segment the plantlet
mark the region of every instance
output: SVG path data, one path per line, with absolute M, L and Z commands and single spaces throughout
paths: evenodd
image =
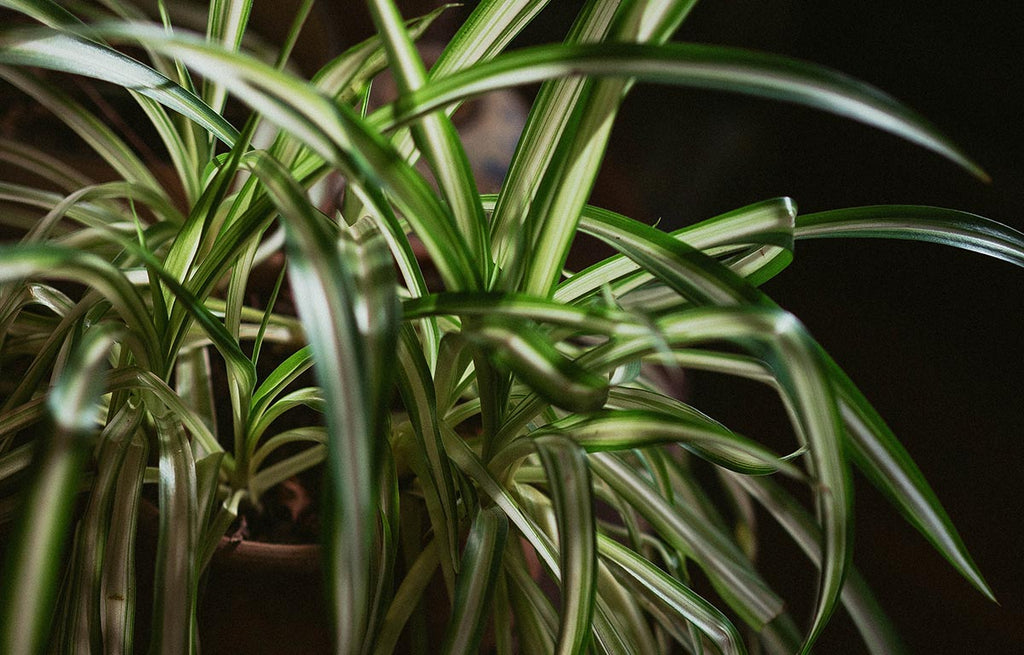
M 302 2 L 284 44 L 270 54 L 245 42 L 251 2 L 211 2 L 205 24 L 180 26 L 162 2 L 153 17 L 115 1 L 80 8 L 85 21 L 49 0 L 1 0 L 0 5 L 30 20 L 0 29 L 0 76 L 74 131 L 113 173 L 99 183 L 28 142 L 0 142 L 1 156 L 33 181 L 0 183 L 3 225 L 19 239 L 0 248 L 0 400 L 0 512 L 17 520 L 7 546 L 0 624 L 2 652 L 35 652 L 47 645 L 132 652 L 134 646 L 135 541 L 141 496 L 152 496 L 160 510 L 150 649 L 165 653 L 197 650 L 201 580 L 219 542 L 245 503 L 258 507 L 268 489 L 316 466 L 324 466 L 323 558 L 338 652 L 391 653 L 404 631 L 413 645 L 425 643 L 424 628 L 410 621 L 429 585 L 441 585 L 448 599 L 442 651 L 477 652 L 487 631 L 496 652 L 745 652 L 751 643 L 780 654 L 809 650 L 840 604 L 851 614 L 872 653 L 899 648 L 864 583 L 850 565 L 851 466 L 856 466 L 975 588 L 991 595 L 946 514 L 911 459 L 855 386 L 798 322 L 757 288 L 786 267 L 798 239 L 855 236 L 932 240 L 1024 264 L 1024 235 L 985 219 L 946 209 L 898 206 L 868 207 L 800 216 L 790 199 L 771 199 L 670 233 L 587 203 L 618 107 L 636 81 L 735 91 L 809 105 L 866 122 L 938 152 L 980 177 L 985 173 L 921 118 L 879 90 L 820 67 L 766 54 L 668 41 L 695 3 L 588 1 L 563 43 L 504 52 L 514 36 L 548 4 L 537 0 L 481 1 L 428 73 L 413 43 L 438 13 L 406 22 L 390 0 L 368 0 L 378 34 L 335 58 L 307 81 L 287 68 L 289 55 L 312 3 Z M 793 423 L 792 449 L 781 455 L 717 422 L 655 382 L 649 366 L 713 371 L 766 384 L 777 392 Z M 481 195 L 450 117 L 463 101 L 496 89 L 542 83 L 500 193 Z M 756 503 L 779 522 L 820 570 L 814 614 L 802 629 L 758 571 L 747 511 Z M 105 80 L 136 101 L 174 176 L 160 175 L 99 114 L 54 82 L 56 73 Z M 618 253 L 577 273 L 563 270 L 577 235 L 596 237 Z M 368 107 L 370 84 L 386 67 L 396 80 L 400 97 L 381 108 Z M 251 301 L 254 270 L 283 252 L 285 262 L 265 296 Z M 331 175 L 346 183 L 341 207 L 326 212 L 316 184 Z M 297 314 L 278 308 L 285 276 Z M 315 417 L 297 428 L 282 421 L 304 408 Z M 422 266 L 436 268 L 442 288 L 427 289 Z M 789 489 L 806 486 L 815 506 L 806 509 Z M 541 590 L 545 577 L 558 584 L 557 598 Z M 270 348 L 284 355 L 266 366 Z M 431 175 L 412 167 L 422 157 Z

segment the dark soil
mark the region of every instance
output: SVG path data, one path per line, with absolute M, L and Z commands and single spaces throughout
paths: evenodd
M 240 507 L 239 517 L 226 534 L 233 540 L 250 540 L 282 544 L 306 544 L 319 543 L 320 531 L 319 504 L 319 488 L 320 466 L 314 471 L 287 479 L 267 492 L 261 500 L 262 508 L 247 502 Z

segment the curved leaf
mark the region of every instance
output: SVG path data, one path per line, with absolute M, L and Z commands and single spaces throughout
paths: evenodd
M 783 602 L 768 586 L 731 540 L 683 504 L 670 504 L 634 470 L 619 458 L 609 452 L 590 455 L 590 464 L 595 474 L 651 524 L 668 544 L 680 552 L 692 558 L 708 575 L 719 594 L 750 625 L 759 628 L 775 619 L 783 610 Z
M 637 338 L 596 348 L 580 357 L 580 363 L 597 370 L 611 369 L 644 353 L 658 352 L 666 344 L 676 347 L 709 341 L 729 341 L 760 356 L 768 355 L 771 369 L 793 404 L 793 419 L 798 429 L 797 433 L 807 439 L 812 473 L 818 483 L 813 487 L 824 527 L 823 562 L 819 598 L 812 627 L 803 646 L 808 649 L 820 632 L 835 607 L 850 554 L 850 485 L 848 468 L 842 453 L 842 434 L 838 416 L 838 407 L 820 350 L 792 315 L 769 307 L 745 307 L 740 308 L 704 308 L 677 312 L 658 319 L 655 323 L 664 341 Z M 757 342 L 771 349 L 766 354 Z
M 601 307 L 577 307 L 521 294 L 503 293 L 439 293 L 408 300 L 403 303 L 403 315 L 406 320 L 435 316 L 455 315 L 461 317 L 501 317 L 502 321 L 519 322 L 525 320 L 573 329 L 585 334 L 592 334 L 624 336 L 650 334 L 650 328 L 645 321 L 630 313 Z
M 98 155 L 127 181 L 156 192 L 161 189 L 151 172 L 125 142 L 105 123 L 58 87 L 15 67 L 0 66 L 0 76 L 29 95 L 77 134 Z
M 634 579 L 654 600 L 679 617 L 698 627 L 703 634 L 707 635 L 723 654 L 740 655 L 746 653 L 745 645 L 738 631 L 728 618 L 707 601 L 672 577 L 638 554 L 604 535 L 599 535 L 598 544 L 602 558 L 612 563 L 624 574 Z
M 780 486 L 767 479 L 756 479 L 740 476 L 729 477 L 758 500 L 790 535 L 811 561 L 820 566 L 820 553 L 818 549 L 821 534 L 813 519 L 804 508 Z M 904 650 L 893 628 L 878 605 L 864 581 L 852 566 L 843 588 L 841 599 L 857 627 L 869 651 L 876 655 L 899 653 Z
M 935 493 L 909 454 L 883 420 L 835 362 L 825 355 L 829 377 L 835 386 L 842 420 L 845 428 L 843 446 L 851 460 L 901 513 L 968 581 L 986 596 L 994 600 L 991 590 L 972 559 L 956 529 Z M 768 385 L 785 394 L 765 361 L 740 355 L 699 350 L 674 351 L 672 359 L 677 365 L 742 377 Z
M 114 306 L 133 334 L 138 336 L 141 341 L 142 349 L 136 352 L 141 362 L 159 371 L 164 358 L 159 351 L 159 342 L 152 320 L 152 314 L 132 284 L 122 273 L 109 263 L 90 253 L 47 245 L 0 246 L 0 283 L 35 277 L 70 280 L 76 282 L 86 282 L 98 290 Z
M 804 215 L 797 217 L 795 236 L 799 239 L 834 238 L 884 238 L 927 242 L 950 246 L 983 254 L 1024 267 L 1024 234 L 1010 227 L 971 213 L 935 207 L 899 205 L 881 205 L 835 210 Z
M 672 232 L 671 236 L 692 248 L 714 257 L 730 256 L 738 258 L 744 255 L 756 258 L 752 265 L 746 265 L 742 259 L 724 262 L 738 274 L 747 278 L 748 283 L 755 286 L 782 270 L 792 258 L 794 220 L 797 214 L 795 205 L 790 198 L 776 198 L 740 208 Z M 622 255 L 616 255 L 573 275 L 556 289 L 554 298 L 563 301 L 576 301 L 598 290 L 604 285 L 632 276 L 631 287 L 652 278 L 652 274 L 636 262 Z M 599 224 L 622 224 L 630 219 L 604 209 L 586 206 L 581 216 L 580 226 L 583 231 L 589 231 Z
M 967 550 L 958 532 L 925 478 L 906 450 L 877 413 L 833 361 L 830 368 L 842 402 L 842 415 L 847 431 L 846 445 L 855 464 L 882 493 L 969 582 L 993 602 L 995 597 Z
M 589 452 L 602 452 L 640 448 L 669 443 L 678 443 L 721 467 L 749 475 L 767 475 L 783 469 L 794 475 L 796 470 L 765 448 L 704 417 L 642 409 L 603 410 L 585 417 L 572 416 L 544 427 L 530 435 L 564 434 Z
M 554 405 L 577 412 L 587 412 L 597 410 L 604 404 L 608 390 L 607 380 L 590 372 L 559 353 L 546 337 L 524 322 L 513 323 L 508 317 L 501 320 L 493 318 L 463 331 L 467 338 L 481 344 L 498 363 L 509 368 L 528 386 Z
M 0 33 L 0 63 L 21 66 L 32 66 L 81 75 L 113 83 L 148 97 L 194 121 L 229 146 L 233 144 L 238 135 L 236 130 L 221 116 L 204 103 L 199 97 L 148 66 L 111 48 L 72 34 L 55 32 L 44 28 L 33 28 L 29 30 L 7 30 Z
M 988 179 L 982 169 L 924 119 L 882 91 L 828 68 L 776 55 L 726 47 L 674 42 L 657 46 L 622 43 L 536 46 L 507 54 L 431 82 L 420 90 L 372 117 L 375 123 L 386 129 L 453 102 L 492 90 L 535 83 L 559 77 L 582 75 L 626 77 L 646 81 L 737 92 L 806 105 L 859 121 L 894 134 L 938 153 L 983 179 Z
M 375 424 L 376 410 L 369 404 L 374 391 L 368 388 L 367 354 L 354 309 L 360 301 L 349 262 L 339 252 L 336 235 L 331 233 L 322 216 L 311 207 L 302 189 L 287 170 L 269 156 L 259 158 L 255 171 L 270 192 L 284 219 L 289 253 L 289 276 L 296 304 L 316 363 L 317 378 L 325 396 L 328 439 L 329 500 L 335 514 L 327 516 L 327 536 L 331 594 L 334 605 L 339 650 L 352 651 L 360 650 L 367 637 L 365 633 L 371 595 L 369 561 L 372 544 L 377 528 L 377 507 L 379 456 L 382 426 Z

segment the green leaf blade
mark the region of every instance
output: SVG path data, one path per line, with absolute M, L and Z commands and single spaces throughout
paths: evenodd
M 583 652 L 591 639 L 597 581 L 596 526 L 591 489 L 590 473 L 583 450 L 576 443 L 559 435 L 548 435 L 533 440 L 548 477 L 557 520 L 561 569 L 561 622 L 559 628 L 556 651 L 561 655 Z
M 483 345 L 498 363 L 509 368 L 529 386 L 546 399 L 557 406 L 579 412 L 589 412 L 602 408 L 607 397 L 608 387 L 607 381 L 559 353 L 546 337 L 523 322 L 513 326 L 507 321 L 490 320 L 479 326 L 470 327 L 465 333 L 468 338 Z
M 449 655 L 478 653 L 483 630 L 486 625 L 498 578 L 502 568 L 502 562 L 508 534 L 508 519 L 498 507 L 492 507 L 480 511 L 475 518 L 468 537 L 456 586 L 453 613 L 440 652 Z

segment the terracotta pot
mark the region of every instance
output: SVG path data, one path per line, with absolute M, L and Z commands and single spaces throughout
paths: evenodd
M 252 541 L 239 541 L 223 537 L 201 583 L 198 615 L 200 647 L 204 653 L 243 653 L 247 655 L 310 655 L 332 652 L 332 635 L 324 593 L 320 559 L 321 546 L 314 544 L 277 544 Z M 136 560 L 138 589 L 136 620 L 136 645 L 141 653 L 148 646 L 152 609 L 152 586 L 158 528 L 157 508 L 144 501 L 140 518 Z
M 199 629 L 201 647 L 206 653 L 291 654 L 330 653 L 332 638 L 324 598 L 319 545 L 274 544 L 251 541 L 233 542 L 224 537 L 211 562 L 200 602 Z

